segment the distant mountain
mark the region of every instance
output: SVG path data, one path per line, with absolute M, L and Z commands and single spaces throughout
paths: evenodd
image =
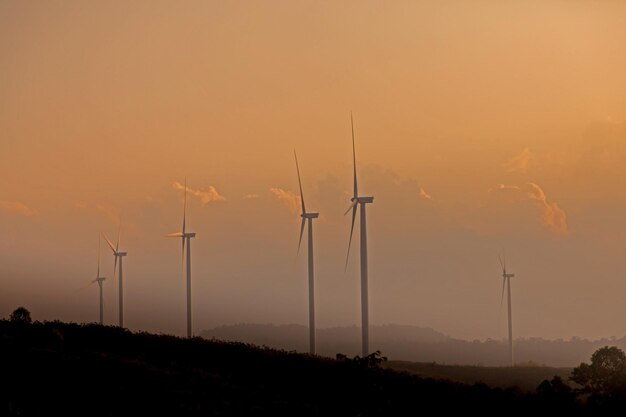
M 228 341 L 235 341 L 293 351 L 308 352 L 308 328 L 302 325 L 242 324 L 223 326 L 201 332 L 200 336 L 209 339 L 216 339 Z M 380 350 L 386 353 L 392 351 L 400 353 L 398 349 L 407 346 L 442 343 L 448 340 L 447 336 L 432 329 L 414 326 L 392 325 L 371 326 L 371 345 L 374 350 Z M 334 357 L 338 352 L 353 356 L 360 354 L 360 344 L 361 332 L 358 326 L 317 329 L 317 349 L 319 355 Z
M 236 341 L 287 350 L 292 350 L 304 352 L 308 351 L 308 327 L 294 324 L 286 325 L 258 324 L 238 324 L 229 326 L 222 326 L 201 332 L 200 336 L 209 339 L 217 339 L 229 341 Z M 401 346 L 407 344 L 431 344 L 444 342 L 450 339 L 446 336 L 432 329 L 414 326 L 394 325 L 385 325 L 381 326 L 371 326 L 372 348 L 386 351 L 395 346 Z M 339 352 L 354 356 L 360 352 L 361 331 L 358 326 L 317 329 L 317 342 L 319 354 L 326 356 L 334 356 Z
M 503 340 L 468 341 L 451 338 L 431 328 L 414 326 L 389 324 L 381 326 L 371 326 L 371 350 L 380 350 L 383 354 L 393 360 L 469 365 L 502 366 L 508 365 L 508 344 Z M 599 348 L 608 345 L 626 350 L 626 338 L 589 340 L 574 337 L 569 340 L 548 340 L 540 338 L 516 339 L 515 344 L 515 353 L 516 363 L 524 365 L 546 365 L 558 367 L 572 367 L 589 360 L 592 353 Z M 308 352 L 308 328 L 301 325 L 238 324 L 229 326 L 223 326 L 203 331 L 200 335 L 205 338 L 248 343 L 280 349 L 302 352 Z M 339 352 L 351 356 L 360 355 L 360 327 L 353 326 L 318 329 L 317 336 L 317 349 L 319 355 L 333 357 Z

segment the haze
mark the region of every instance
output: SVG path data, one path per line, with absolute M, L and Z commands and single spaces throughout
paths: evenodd
M 506 249 L 508 268 L 517 275 L 512 281 L 515 337 L 623 336 L 626 332 L 626 278 L 624 274 L 626 176 L 626 4 L 619 2 L 545 1 L 299 2 L 138 1 L 132 2 L 0 2 L 0 317 L 6 317 L 19 304 L 28 307 L 36 320 L 97 321 L 97 286 L 84 287 L 95 278 L 99 232 L 113 239 L 122 220 L 121 248 L 129 253 L 125 261 L 125 324 L 131 329 L 183 334 L 185 330 L 185 291 L 179 240 L 163 237 L 181 227 L 184 177 L 190 188 L 187 229 L 198 233 L 193 245 L 194 326 L 197 331 L 223 323 L 307 323 L 306 255 L 295 258 L 300 218 L 293 148 L 298 151 L 308 209 L 322 213 L 315 232 L 317 324 L 319 328 L 360 324 L 358 259 L 353 251 L 347 272 L 343 270 L 350 224 L 343 213 L 348 206 L 351 187 L 350 111 L 354 111 L 360 191 L 376 196 L 368 211 L 370 279 L 370 322 L 429 326 L 455 338 L 505 338 L 506 312 L 500 308 L 501 279 L 497 255 Z M 112 254 L 103 248 L 106 323 L 117 322 Z

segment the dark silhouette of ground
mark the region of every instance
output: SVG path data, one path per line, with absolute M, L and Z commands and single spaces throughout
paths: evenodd
M 379 367 L 380 356 L 355 360 L 344 356 L 337 360 L 255 347 L 250 345 L 131 332 L 120 328 L 55 322 L 35 323 L 0 321 L 0 415 L 46 416 L 51 415 L 78 416 L 198 416 L 202 415 L 219 416 L 356 416 L 441 415 L 520 416 L 553 414 L 558 410 L 567 410 L 568 415 L 582 415 L 586 409 L 576 403 L 573 395 L 564 395 L 563 384 L 556 380 L 544 382 L 540 394 L 528 394 L 516 389 L 490 388 L 483 384 L 467 385 L 424 378 Z

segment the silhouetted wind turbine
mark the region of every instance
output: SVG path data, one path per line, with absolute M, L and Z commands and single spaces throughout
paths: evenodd
M 100 276 L 100 258 L 101 240 L 99 235 L 98 261 L 97 274 L 95 280 L 91 281 L 91 285 L 92 284 L 97 282 L 99 286 L 99 322 L 101 326 L 103 323 L 103 287 L 102 289 L 103 282 L 106 278 Z
M 511 288 L 510 279 L 516 275 L 512 273 L 507 273 L 506 268 L 506 258 L 504 255 L 504 260 L 499 256 L 500 264 L 502 268 L 502 273 L 503 283 L 501 299 L 501 306 L 503 301 L 505 288 L 506 286 L 508 298 L 508 335 L 509 341 L 510 361 L 512 368 L 515 364 L 514 359 L 512 324 L 512 316 L 511 293 Z
M 314 283 L 314 270 L 313 247 L 313 229 L 312 220 L 319 217 L 319 213 L 306 212 L 298 163 L 296 152 L 294 151 L 295 159 L 298 177 L 301 200 L 302 218 L 298 248 L 298 254 L 300 249 L 302 239 L 304 232 L 305 224 L 308 219 L 308 270 L 309 292 L 309 334 L 310 354 L 316 354 L 316 343 L 315 338 L 316 334 L 315 323 Z
M 113 277 L 115 278 L 116 271 L 119 258 L 119 301 L 118 305 L 119 315 L 119 326 L 124 327 L 123 320 L 123 264 L 123 257 L 127 256 L 127 252 L 123 252 L 119 251 L 120 238 L 121 226 L 121 221 L 118 230 L 118 235 L 117 242 L 115 246 L 113 244 L 103 232 L 103 234 L 107 242 L 113 253 L 114 257 L 114 273 Z
M 352 219 L 349 244 L 346 259 L 346 270 L 350 251 L 351 243 L 354 227 L 357 209 L 360 205 L 360 252 L 361 286 L 362 339 L 362 352 L 363 358 L 369 354 L 369 329 L 368 306 L 368 273 L 367 250 L 366 215 L 366 204 L 373 203 L 373 196 L 359 196 L 358 192 L 357 181 L 355 142 L 353 119 L 351 113 L 352 142 L 353 148 L 354 180 L 353 196 L 351 199 L 351 205 L 345 213 L 345 215 L 352 211 Z
M 185 178 L 184 191 L 184 205 L 183 216 L 182 231 L 173 233 L 166 235 L 169 237 L 180 237 L 182 241 L 182 255 L 184 261 L 185 251 L 185 242 L 187 246 L 186 267 L 187 300 L 187 336 L 192 337 L 191 291 L 191 238 L 195 238 L 196 233 L 190 232 L 186 232 L 186 197 L 187 191 L 186 180 Z

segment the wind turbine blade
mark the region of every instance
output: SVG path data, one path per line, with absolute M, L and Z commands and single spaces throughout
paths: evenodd
M 347 268 L 349 257 L 354 227 L 356 215 L 357 206 L 356 203 L 353 205 L 352 218 L 351 228 L 350 235 L 348 249 L 347 253 L 345 266 L 345 270 L 347 270 Z
M 181 267 L 184 266 L 184 262 L 185 246 L 185 237 L 183 236 L 181 240 L 182 240 L 182 248 L 181 263 Z
M 503 278 L 503 282 L 501 298 L 500 309 L 502 308 L 504 295 L 505 291 L 506 282 L 506 278 L 504 276 Z
M 187 191 L 186 178 L 185 176 L 184 187 L 184 209 L 183 216 L 182 233 L 184 234 L 186 230 L 185 228 L 186 224 L 186 199 Z M 183 246 L 184 248 L 184 244 L 183 242 Z
M 298 245 L 298 249 L 297 254 L 299 254 L 300 246 L 301 248 L 301 243 L 305 227 L 305 224 L 306 220 L 303 216 L 301 224 L 300 235 Z
M 354 178 L 354 198 L 358 198 L 357 177 L 356 166 L 355 141 L 354 128 L 352 111 L 351 113 L 351 124 L 352 136 L 353 152 L 353 156 Z
M 111 249 L 115 254 L 116 250 L 116 249 L 113 244 L 103 232 L 103 235 L 107 243 Z
M 121 230 L 121 220 L 120 218 L 120 223 L 118 229 L 118 234 L 116 246 L 116 252 L 119 251 L 120 238 Z
M 500 255 L 498 255 L 498 258 L 501 266 L 503 270 L 504 272 L 505 270 L 505 266 Z
M 355 200 L 355 201 L 351 203 L 351 204 L 344 214 L 344 216 L 348 214 L 352 209 L 353 211 L 353 209 L 358 203 L 359 202 Z
M 175 232 L 173 233 L 167 234 L 166 237 L 182 237 L 183 235 L 183 233 L 179 232 Z
M 94 281 L 90 281 L 85 285 L 82 286 L 75 289 L 74 292 L 78 292 L 90 287 L 94 282 L 95 284 L 95 279 Z
M 118 259 L 117 253 L 115 256 L 114 265 L 114 269 L 113 280 L 115 279 L 116 273 L 116 271 Z
M 100 274 L 99 272 L 100 264 L 100 259 L 101 243 L 101 239 L 99 235 L 98 257 L 97 271 L 97 275 L 96 278 L 99 278 Z
M 301 200 L 301 204 L 302 212 L 303 214 L 307 211 L 305 209 L 305 205 L 303 195 L 301 180 L 298 163 L 297 156 L 295 149 L 294 150 L 294 154 L 297 170 L 299 185 Z

